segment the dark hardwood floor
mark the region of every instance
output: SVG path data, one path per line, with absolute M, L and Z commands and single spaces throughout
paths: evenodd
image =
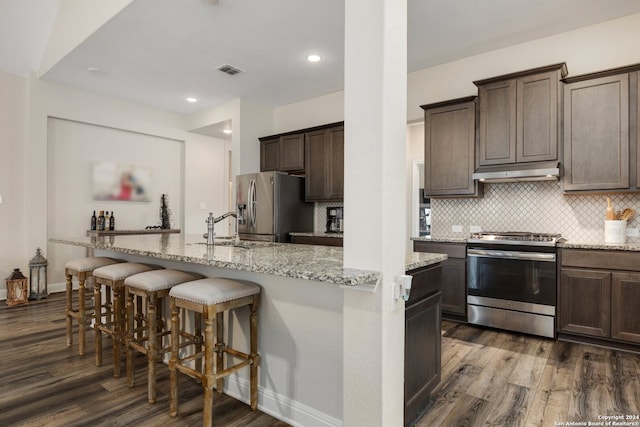
M 87 337 L 87 354 L 82 357 L 77 355 L 77 340 L 74 334 L 75 346 L 70 349 L 66 347 L 64 312 L 64 293 L 50 295 L 47 299 L 9 308 L 0 301 L 0 426 L 159 426 L 163 425 L 198 426 L 202 424 L 202 387 L 187 377 L 181 377 L 179 395 L 179 414 L 175 419 L 168 416 L 168 399 L 169 383 L 167 367 L 158 369 L 158 402 L 153 405 L 147 403 L 145 359 L 137 357 L 136 386 L 128 389 L 123 365 L 123 378 L 113 378 L 111 345 L 109 339 L 104 339 L 103 367 L 95 367 L 92 328 Z M 249 406 L 228 396 L 215 394 L 214 399 L 214 425 L 241 427 L 279 427 L 288 425 L 260 411 L 252 411 Z
M 622 415 L 622 425 L 640 426 L 640 418 L 625 420 L 625 416 L 640 417 L 640 354 L 606 349 L 593 346 L 564 342 L 444 321 L 442 339 L 442 380 L 434 391 L 431 405 L 416 425 L 420 427 L 445 426 L 511 426 L 541 427 L 565 425 L 569 422 L 604 423 L 600 416 Z
M 443 325 L 442 380 L 433 393 L 433 402 L 416 425 L 420 427 L 445 426 L 555 426 L 567 421 L 597 422 L 599 415 L 640 415 L 640 354 L 630 353 L 504 332 L 445 321 Z M 105 339 L 104 366 L 96 368 L 93 350 L 93 330 L 89 331 L 87 356 L 77 356 L 77 347 L 66 349 L 64 319 L 64 294 L 53 294 L 47 299 L 11 308 L 0 302 L 0 426 L 157 426 L 162 425 L 201 426 L 202 404 L 201 387 L 189 378 L 182 378 L 180 384 L 180 413 L 176 419 L 168 416 L 168 372 L 165 367 L 158 370 L 158 402 L 153 406 L 146 402 L 146 369 L 143 357 L 137 357 L 136 387 L 128 389 L 125 378 L 113 379 L 109 339 Z M 278 427 L 287 425 L 226 395 L 214 395 L 214 422 L 215 426 L 254 427 Z

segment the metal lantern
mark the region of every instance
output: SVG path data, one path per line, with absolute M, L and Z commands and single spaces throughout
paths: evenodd
M 48 261 L 42 254 L 42 250 L 38 247 L 35 256 L 29 261 L 30 277 L 30 294 L 29 299 L 41 299 L 46 298 L 48 294 L 47 289 L 47 271 Z
M 6 284 L 7 296 L 6 303 L 9 307 L 21 304 L 24 304 L 28 303 L 29 291 L 27 279 L 21 272 L 19 268 L 15 268 L 6 280 Z

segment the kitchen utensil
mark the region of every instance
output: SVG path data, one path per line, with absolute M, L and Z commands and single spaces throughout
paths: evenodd
M 616 214 L 611 204 L 611 202 L 610 197 L 607 197 L 607 205 L 605 217 L 606 220 L 615 220 L 616 218 Z
M 635 210 L 630 208 L 625 208 L 621 213 L 619 217 L 620 220 L 629 221 L 631 221 L 635 216 Z

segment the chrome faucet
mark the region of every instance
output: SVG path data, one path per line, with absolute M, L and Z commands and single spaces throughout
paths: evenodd
M 206 222 L 208 225 L 207 241 L 207 245 L 214 245 L 214 237 L 215 235 L 214 231 L 214 227 L 215 223 L 217 223 L 230 216 L 237 218 L 237 214 L 234 212 L 228 212 L 218 217 L 214 217 L 211 211 L 208 218 Z M 237 237 L 237 223 L 236 226 L 236 239 Z

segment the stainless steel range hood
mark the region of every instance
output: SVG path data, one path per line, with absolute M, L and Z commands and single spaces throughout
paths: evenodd
M 480 166 L 473 175 L 473 178 L 485 183 L 498 183 L 509 182 L 532 181 L 539 181 L 558 180 L 560 175 L 560 164 L 556 161 L 551 162 L 543 162 L 488 166 Z

